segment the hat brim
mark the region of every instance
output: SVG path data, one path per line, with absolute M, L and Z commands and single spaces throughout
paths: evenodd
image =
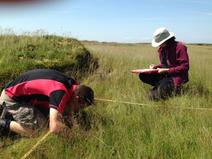
M 166 38 L 163 40 L 159 42 L 155 42 L 155 39 L 152 40 L 152 46 L 154 47 L 158 47 L 159 46 L 169 39 L 175 36 L 176 35 L 172 32 L 170 32 L 170 35 Z

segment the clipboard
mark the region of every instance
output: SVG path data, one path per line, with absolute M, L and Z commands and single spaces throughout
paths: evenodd
M 156 69 L 135 69 L 130 71 L 132 72 L 130 73 L 138 74 L 142 73 L 147 74 L 157 74 L 158 72 L 158 70 Z

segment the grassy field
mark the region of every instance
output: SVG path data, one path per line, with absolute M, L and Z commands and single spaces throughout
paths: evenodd
M 85 126 L 75 123 L 72 131 L 73 135 L 68 139 L 52 135 L 31 154 L 28 158 L 49 158 L 53 159 L 60 158 L 67 159 L 71 158 L 108 159 L 118 158 L 123 159 L 134 158 L 153 159 L 177 159 L 181 158 L 190 159 L 208 159 L 212 158 L 212 100 L 211 96 L 212 88 L 212 76 L 211 72 L 212 64 L 212 53 L 211 55 L 212 45 L 188 45 L 188 50 L 190 58 L 190 80 L 186 87 L 187 91 L 183 96 L 172 98 L 166 101 L 154 102 L 150 102 L 147 97 L 148 91 L 150 87 L 140 82 L 138 76 L 129 72 L 133 69 L 147 67 L 151 63 L 158 63 L 157 51 L 148 44 L 127 44 L 83 42 L 86 48 L 98 59 L 99 66 L 97 70 L 82 80 L 82 82 L 91 86 L 95 91 L 96 98 L 110 99 L 120 101 L 134 102 L 148 104 L 144 106 L 96 101 L 96 105 L 92 108 L 88 108 L 85 112 L 90 123 L 90 128 L 85 129 Z M 40 137 L 31 139 L 23 138 L 15 140 L 6 139 L 1 141 L 1 148 L 0 158 L 21 158 L 42 136 Z M 210 110 L 198 110 L 194 108 L 210 108 Z M 184 109 L 189 107 L 194 109 Z

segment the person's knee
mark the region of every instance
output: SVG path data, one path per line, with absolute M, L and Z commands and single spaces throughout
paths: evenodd
M 151 86 L 155 86 L 159 84 L 158 83 L 161 78 L 161 76 L 157 74 L 150 74 L 140 73 L 139 76 L 140 80 L 145 83 L 148 84 L 153 85 Z
M 140 73 L 139 76 L 139 78 L 142 82 L 147 83 L 149 80 L 148 76 L 146 74 Z
M 139 76 L 139 78 L 142 82 L 143 76 L 144 75 L 140 73 Z

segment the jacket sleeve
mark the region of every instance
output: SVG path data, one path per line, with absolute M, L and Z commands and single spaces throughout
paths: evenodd
M 189 59 L 187 51 L 187 47 L 185 45 L 181 44 L 176 48 L 176 65 L 175 67 L 171 67 L 168 72 L 172 74 L 173 73 L 183 73 L 189 70 Z
M 159 65 L 155 65 L 153 68 L 155 69 L 164 67 L 163 66 L 162 64 L 157 64 Z

